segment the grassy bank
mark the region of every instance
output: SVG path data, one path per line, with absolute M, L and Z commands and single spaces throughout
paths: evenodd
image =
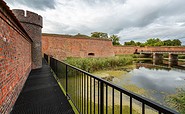
M 100 70 L 111 69 L 122 66 L 132 64 L 133 60 L 134 60 L 132 56 L 128 55 L 124 55 L 126 56 L 119 56 L 104 58 L 69 58 L 65 61 L 68 63 L 79 68 L 89 72 L 99 71 Z
M 168 96 L 167 99 L 168 104 L 178 110 L 181 114 L 185 114 L 185 90 L 183 89 L 177 89 L 177 93 L 173 95 Z

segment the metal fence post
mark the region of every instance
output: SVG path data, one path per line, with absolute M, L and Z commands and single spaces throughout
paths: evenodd
M 104 114 L 104 84 L 101 80 L 100 83 L 100 114 Z
M 58 78 L 58 63 L 57 65 L 58 61 L 56 59 L 56 75 Z
M 52 58 L 50 56 L 50 64 L 49 64 L 52 69 L 53 69 L 52 66 Z
M 68 85 L 68 68 L 66 64 L 66 97 L 67 95 L 68 89 L 67 91 Z

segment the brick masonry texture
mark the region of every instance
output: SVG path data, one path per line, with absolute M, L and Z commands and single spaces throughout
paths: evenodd
M 143 47 L 135 46 L 114 46 L 114 49 L 115 55 L 131 54 L 133 54 L 137 51 L 136 50 L 139 52 L 140 51 L 150 51 L 154 52 L 157 51 L 155 52 L 160 51 L 170 51 L 168 52 L 172 51 L 170 52 L 176 51 L 181 52 L 185 52 L 185 47 L 181 47 L 177 46 L 178 47 L 172 46 L 160 46 L 162 47 L 155 46 L 157 47 L 153 46 L 155 47 L 150 46 L 152 47 L 148 46 Z
M 133 54 L 137 51 L 185 51 L 185 48 L 183 47 L 172 47 L 168 46 L 156 47 L 151 47 L 127 46 L 113 46 L 111 40 L 95 39 L 91 38 L 77 37 L 65 35 L 59 35 L 47 34 L 43 34 L 42 37 L 42 52 L 47 54 L 51 55 L 60 60 L 66 59 L 68 57 L 83 57 L 81 58 L 90 57 L 109 57 L 117 55 L 129 54 Z M 90 53 L 94 53 L 94 56 L 90 55 L 87 55 Z
M 137 49 L 141 47 L 135 46 L 114 46 L 113 50 L 114 50 L 115 55 L 119 55 L 128 54 L 134 54 L 134 53 L 136 50 Z
M 12 15 L 5 10 L 5 6 L 0 3 L 0 114 L 8 114 L 11 110 L 11 109 L 15 102 L 26 80 L 28 75 L 31 70 L 31 40 L 28 40 L 27 36 L 24 33 L 17 25 L 17 23 L 15 23 L 15 19 L 12 18 Z
M 42 38 L 42 52 L 53 56 L 56 58 L 62 60 L 67 58 L 65 57 L 83 57 L 81 58 L 90 57 L 109 57 L 114 56 L 114 51 L 112 50 L 113 46 L 111 41 L 109 40 L 104 40 L 88 38 L 80 37 L 69 37 L 65 35 L 43 35 Z M 92 55 L 93 54 L 95 55 Z
M 24 12 L 26 11 L 18 9 L 14 9 L 12 10 L 13 12 L 17 18 L 19 20 L 26 31 L 32 39 L 33 40 L 32 47 L 32 69 L 34 69 L 41 68 L 42 66 L 42 51 L 41 53 L 42 49 L 41 37 L 42 21 L 42 17 L 39 15 L 35 13 L 28 11 Z

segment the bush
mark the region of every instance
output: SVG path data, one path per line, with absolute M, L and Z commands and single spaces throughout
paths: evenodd
M 185 59 L 185 55 L 178 55 L 178 59 Z
M 113 68 L 126 65 L 131 64 L 132 64 L 133 59 L 134 60 L 132 56 L 114 56 L 116 57 L 102 58 L 68 58 L 66 61 L 67 63 L 77 67 L 84 70 L 89 72 L 93 72 L 95 71 Z

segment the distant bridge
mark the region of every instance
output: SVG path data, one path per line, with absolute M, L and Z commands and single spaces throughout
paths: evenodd
M 181 55 L 185 55 L 185 51 L 141 51 L 136 53 L 143 54 L 151 54 L 155 53 L 160 54 L 172 54 Z
M 140 51 L 135 52 L 138 54 L 143 54 L 147 57 L 153 57 L 153 60 L 158 63 L 162 63 L 163 61 L 163 54 L 168 54 L 168 57 L 170 64 L 174 65 L 178 65 L 178 55 L 185 55 L 185 51 L 149 51 L 145 50 L 145 51 L 142 50 Z

